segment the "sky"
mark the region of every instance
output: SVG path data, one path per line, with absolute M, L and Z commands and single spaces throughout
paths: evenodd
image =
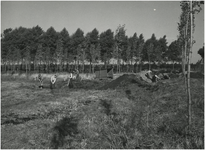
M 1 33 L 8 28 L 14 29 L 23 26 L 21 27 L 31 28 L 38 25 L 45 31 L 52 26 L 58 33 L 65 27 L 71 36 L 78 28 L 84 30 L 84 35 L 96 28 L 100 33 L 110 29 L 114 32 L 120 24 L 125 24 L 126 34 L 130 37 L 136 32 L 138 36 L 142 33 L 145 40 L 149 39 L 152 36 L 153 32 L 158 40 L 165 35 L 169 46 L 172 41 L 176 40 L 179 33 L 177 29 L 180 15 L 181 14 L 180 1 L 1 1 Z M 194 39 L 196 42 L 193 47 L 192 59 L 192 63 L 195 63 L 202 58 L 196 53 L 204 45 L 204 7 L 201 12 L 194 17 L 196 17 L 195 22 L 196 26 L 195 28 Z

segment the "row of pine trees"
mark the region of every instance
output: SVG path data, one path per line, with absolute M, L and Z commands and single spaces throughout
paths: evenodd
M 18 70 L 19 66 L 23 64 L 26 70 L 31 70 L 31 66 L 33 65 L 35 70 L 39 70 L 40 66 L 45 65 L 46 70 L 50 70 L 51 66 L 57 65 L 61 72 L 66 63 L 67 66 L 74 64 L 76 69 L 80 66 L 82 72 L 84 72 L 84 67 L 87 62 L 90 66 L 90 72 L 94 72 L 94 67 L 101 62 L 103 63 L 105 68 L 109 65 L 112 58 L 116 59 L 117 63 L 117 72 L 121 72 L 120 67 L 122 63 L 132 67 L 128 70 L 133 70 L 133 64 L 141 64 L 146 61 L 150 63 L 161 64 L 168 61 L 173 61 L 178 62 L 181 58 L 181 52 L 178 40 L 174 41 L 169 45 L 167 43 L 166 35 L 158 39 L 156 38 L 155 33 L 151 35 L 150 39 L 145 40 L 143 34 L 138 35 L 136 32 L 130 38 L 126 34 L 125 25 L 119 25 L 115 32 L 110 29 L 100 33 L 96 28 L 85 34 L 79 27 L 74 34 L 70 35 L 66 28 L 62 29 L 62 31 L 58 32 L 51 26 L 45 33 L 41 27 L 37 26 L 30 28 L 21 27 L 13 29 L 9 28 L 3 31 L 1 35 L 1 57 L 2 65 L 6 67 L 8 65 L 13 66 L 10 70 Z M 151 65 L 149 65 L 150 70 Z

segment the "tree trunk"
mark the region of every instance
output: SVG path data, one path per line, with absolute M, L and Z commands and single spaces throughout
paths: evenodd
M 139 70 L 139 66 L 138 65 L 139 61 L 137 62 L 136 63 L 136 73 L 140 72 L 137 70 Z
M 150 62 L 150 57 L 148 55 L 149 63 L 149 71 L 151 69 Z
M 92 73 L 92 64 L 90 60 L 90 73 Z
M 17 65 L 18 65 L 17 69 L 18 67 L 17 72 L 20 73 L 19 71 L 20 69 L 20 63 L 18 59 Z
M 12 59 L 12 71 L 14 71 L 14 61 Z
M 117 71 L 119 74 L 119 49 L 117 45 Z
M 131 59 L 131 72 L 133 72 L 134 68 L 133 63 L 133 59 Z
M 84 65 L 84 61 L 83 59 L 82 66 L 82 73 L 84 73 L 85 68 L 84 70 L 85 63 Z
M 95 67 L 94 63 L 92 63 L 92 72 L 94 75 L 94 67 Z
M 83 53 L 82 65 L 82 73 L 84 73 L 84 55 Z
M 192 27 L 192 21 L 193 23 L 192 18 L 192 0 L 190 3 L 190 9 L 191 13 L 190 11 L 191 25 L 191 29 L 190 34 L 191 32 L 190 41 L 190 48 L 188 54 L 189 54 L 188 57 L 188 63 L 187 78 L 187 87 L 188 103 L 188 131 L 190 134 L 191 119 L 192 115 L 191 108 L 192 103 L 191 105 L 191 97 L 190 82 L 190 68 L 191 62 L 192 46 L 193 41 L 192 37 L 193 33 L 192 35 L 193 30 Z
M 173 62 L 173 66 L 172 70 L 174 71 L 174 60 Z
M 26 65 L 26 77 L 28 80 L 28 72 L 27 69 L 28 71 L 28 67 L 27 63 L 28 65 L 27 61 L 28 60 L 25 61 Z
M 46 61 L 46 73 L 49 73 L 49 61 Z
M 182 71 L 184 77 L 185 75 L 185 45 L 183 45 L 182 54 Z
M 121 64 L 119 59 L 119 66 L 118 64 L 119 73 L 121 73 Z
M 41 59 L 40 61 L 39 72 L 40 74 L 41 72 Z
M 129 67 L 127 62 L 126 65 L 126 71 L 128 74 L 128 67 Z
M 107 58 L 104 63 L 105 65 L 105 69 L 107 69 Z
M 141 72 L 142 68 L 142 61 L 140 57 L 140 62 L 139 63 L 140 67 L 139 72 Z
M 7 66 L 5 61 L 4 66 L 4 70 L 6 73 L 6 68 Z
M 185 85 L 187 84 L 186 81 L 187 83 L 186 76 L 186 71 L 187 57 L 187 46 L 188 42 L 187 44 L 187 38 L 186 37 L 187 37 L 188 23 L 188 17 L 187 20 L 185 29 L 185 45 L 184 58 L 184 74 L 185 72 L 184 77 Z
M 36 66 L 36 61 L 35 60 L 33 61 L 34 65 L 34 71 L 33 69 L 34 73 L 35 73 L 36 68 L 35 70 Z
M 76 59 L 74 60 L 75 62 L 75 69 L 77 69 L 76 66 Z

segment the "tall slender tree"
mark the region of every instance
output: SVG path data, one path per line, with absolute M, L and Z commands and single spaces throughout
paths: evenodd
M 140 67 L 139 71 L 141 71 L 142 67 L 142 52 L 144 45 L 144 39 L 143 34 L 140 34 L 138 41 L 137 47 L 138 51 L 137 49 L 138 54 Z
M 120 70 L 120 65 L 121 55 L 123 47 L 123 44 L 125 40 L 126 31 L 125 28 L 125 24 L 121 26 L 120 24 L 116 30 L 115 37 L 115 58 L 117 58 L 117 71 L 119 74 Z
M 193 36 L 193 34 L 195 26 L 194 20 L 195 18 L 195 14 L 196 12 L 200 12 L 201 9 L 200 2 L 196 1 L 192 1 L 186 2 L 188 1 L 182 1 L 180 4 L 182 11 L 182 13 L 180 17 L 180 22 L 178 25 L 179 35 L 180 33 L 179 37 L 183 47 L 183 52 L 182 61 L 186 60 L 187 58 L 187 67 L 188 65 L 187 72 L 187 79 L 185 75 L 185 81 L 187 94 L 188 116 L 188 132 L 190 132 L 191 120 L 192 116 L 191 115 L 191 98 L 190 79 L 190 71 L 191 59 L 192 47 L 194 43 Z M 185 68 L 184 66 L 183 70 Z M 186 64 L 185 62 L 184 64 Z
M 132 40 L 131 53 L 130 51 L 131 58 L 132 72 L 134 70 L 133 61 L 134 59 L 135 63 L 137 63 L 138 64 L 139 60 L 140 55 L 139 57 L 140 52 L 139 54 L 138 43 L 139 45 L 138 40 L 139 40 L 137 34 L 138 33 L 134 33 L 133 37 L 131 38 Z M 138 70 L 138 65 L 137 66 L 136 70 Z
M 84 32 L 79 28 L 78 28 L 75 33 L 71 36 L 71 49 L 72 53 L 71 53 L 75 62 L 75 68 L 78 69 L 78 67 L 77 62 L 79 61 L 78 58 L 79 58 L 78 54 L 78 50 L 82 43 L 83 43 L 84 39 Z
M 26 49 L 25 56 L 26 70 L 26 75 L 28 79 L 28 74 L 30 73 L 30 69 L 31 55 L 31 51 L 29 46 L 27 46 Z M 29 71 L 29 72 L 28 73 L 28 71 Z

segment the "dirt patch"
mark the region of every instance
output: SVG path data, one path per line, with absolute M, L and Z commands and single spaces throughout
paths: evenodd
M 131 81 L 131 79 L 135 78 L 135 75 L 134 75 L 125 74 L 121 76 L 114 80 L 99 88 L 99 90 L 101 90 L 114 89 L 127 83 L 130 83 Z
M 134 84 L 138 86 L 138 87 L 145 88 L 147 90 L 153 91 L 157 91 L 158 89 L 158 85 L 155 83 L 148 83 L 142 80 L 141 80 L 139 75 L 129 74 L 125 74 L 112 81 L 99 88 L 99 90 L 115 89 L 121 87 L 125 87 L 131 84 Z
M 100 102 L 100 104 L 104 107 L 104 111 L 107 116 L 109 116 L 111 112 L 112 105 L 111 100 L 105 100 L 101 99 Z
M 11 114 L 7 116 L 1 116 L 2 120 L 1 118 L 1 125 L 10 124 L 14 124 L 15 125 L 25 123 L 25 122 L 39 118 L 38 116 L 34 114 L 26 117 L 22 117 L 22 118 L 19 116 L 15 114 Z
M 16 125 L 21 124 L 22 124 L 28 121 L 37 119 L 52 118 L 58 114 L 62 113 L 63 110 L 60 111 L 56 109 L 52 110 L 51 110 L 44 114 L 36 113 L 38 114 L 29 114 L 25 116 L 24 114 L 24 116 L 17 114 L 14 113 L 4 114 L 1 115 L 1 125 L 10 124 Z M 67 111 L 69 111 L 68 109 Z

